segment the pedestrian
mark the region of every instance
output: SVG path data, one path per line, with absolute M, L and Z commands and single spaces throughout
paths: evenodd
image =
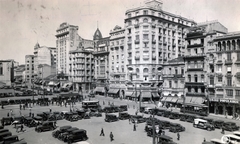
M 225 134 L 225 132 L 223 128 L 222 127 L 222 132 L 220 133 Z
M 114 139 L 114 137 L 111 131 L 110 134 L 110 141 L 113 141 Z
M 4 121 L 5 120 L 1 119 L 1 123 L 4 129 Z
M 24 128 L 23 124 L 21 124 L 21 128 L 20 131 L 23 132 L 23 128 Z
M 9 117 L 9 113 L 7 113 L 7 117 Z
M 105 105 L 105 102 L 103 100 L 103 105 Z
M 129 124 L 131 124 L 131 118 L 129 118 Z
M 32 114 L 30 113 L 32 112 L 29 112 L 29 116 L 30 118 Z
M 133 127 L 133 131 L 136 131 L 136 124 L 134 124 Z
M 20 111 L 22 109 L 22 105 L 20 103 Z
M 52 110 L 50 107 L 50 112 L 51 114 Z
M 65 101 L 65 107 L 67 107 L 67 103 Z
M 34 118 L 34 113 L 32 113 L 32 118 Z
M 205 137 L 203 142 L 207 142 L 206 141 Z
M 101 130 L 100 136 L 105 136 L 103 128 Z
M 163 135 L 165 135 L 165 131 L 163 129 L 162 134 Z
M 178 131 L 177 136 L 177 140 L 180 140 L 180 135 Z
M 21 109 L 19 112 L 20 116 L 22 116 Z
M 25 105 L 23 105 L 23 110 L 25 110 Z

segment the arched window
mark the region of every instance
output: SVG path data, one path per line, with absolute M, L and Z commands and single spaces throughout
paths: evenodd
M 139 73 L 139 68 L 136 68 L 136 73 Z
M 147 23 L 148 21 L 147 17 L 146 19 L 145 17 L 143 20 L 144 23 Z
M 144 73 L 148 73 L 148 68 L 144 68 L 143 71 Z
M 218 42 L 218 49 L 216 50 L 221 51 L 222 51 L 222 47 L 220 42 Z
M 201 75 L 201 82 L 204 82 L 205 77 L 203 76 L 205 75 Z
M 152 73 L 155 73 L 155 68 L 152 68 Z
M 198 87 L 196 87 L 194 88 L 196 93 L 198 92 Z
M 194 78 L 195 82 L 198 82 L 198 76 L 196 75 L 194 75 Z
M 235 50 L 236 50 L 236 45 L 235 40 L 232 40 L 232 49 Z
M 231 46 L 230 41 L 227 41 L 227 50 L 231 50 Z
M 226 44 L 225 40 L 222 44 L 223 50 L 224 51 L 226 51 Z
M 191 82 L 191 75 L 188 75 L 188 81 Z

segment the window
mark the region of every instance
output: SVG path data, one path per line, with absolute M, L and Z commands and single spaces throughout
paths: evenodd
M 146 11 L 145 9 L 143 12 L 144 15 L 147 15 L 148 13 L 147 9 Z
M 218 77 L 218 82 L 222 82 L 222 77 Z
M 240 52 L 237 52 L 237 61 L 240 61 Z
M 188 81 L 191 82 L 191 75 L 188 75 Z
M 227 77 L 227 86 L 232 86 L 232 77 Z
M 233 90 L 226 90 L 226 93 L 228 97 L 232 97 L 233 95 Z
M 195 82 L 198 82 L 198 76 L 196 75 L 194 75 L 194 78 Z
M 201 82 L 202 82 L 206 81 L 203 79 L 205 79 L 204 75 L 201 75 Z
M 214 85 L 214 77 L 210 77 L 210 85 Z
M 171 74 L 171 68 L 169 68 L 169 74 Z
M 169 81 L 169 88 L 172 88 L 172 81 Z
M 194 87 L 194 92 L 197 93 L 198 93 L 198 87 Z
M 132 22 L 130 21 L 128 21 L 128 26 L 132 25 Z
M 136 35 L 136 40 L 139 40 L 139 35 Z
M 136 73 L 139 73 L 139 68 L 136 68 Z
M 231 53 L 227 53 L 227 60 L 231 60 Z
M 128 29 L 128 33 L 131 34 L 131 29 Z
M 148 69 L 146 68 L 144 68 L 143 71 L 144 73 L 148 73 Z
M 217 66 L 218 72 L 222 72 L 222 65 L 219 65 Z
M 195 54 L 198 54 L 198 52 L 196 48 L 195 50 Z
M 179 69 L 175 68 L 175 74 L 178 74 L 178 70 Z
M 222 59 L 222 54 L 218 54 L 218 59 L 222 60 L 220 59 Z
M 148 21 L 148 19 L 146 18 L 142 21 L 145 23 L 149 22 Z
M 178 81 L 175 81 L 175 88 L 178 88 Z
M 143 39 L 148 39 L 148 34 L 143 34 Z
M 240 90 L 236 90 L 236 96 L 240 96 Z
M 0 75 L 3 75 L 3 63 L 0 63 Z
M 231 73 L 232 70 L 230 65 L 228 66 L 227 67 L 227 73 Z
M 146 26 L 143 26 L 143 29 L 148 29 L 148 26 L 144 25 Z
M 184 68 L 181 69 L 181 73 L 183 76 L 184 72 Z
M 191 92 L 191 87 L 188 87 L 188 92 Z

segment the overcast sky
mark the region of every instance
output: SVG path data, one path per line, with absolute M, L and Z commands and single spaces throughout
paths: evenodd
M 38 41 L 41 46 L 46 46 L 55 47 L 56 40 L 55 36 L 56 30 L 62 22 L 67 22 L 71 24 L 79 26 L 79 30 L 78 32 L 81 37 L 88 39 L 92 39 L 94 33 L 97 27 L 97 20 L 98 22 L 99 28 L 104 37 L 109 35 L 109 31 L 114 28 L 115 25 L 124 26 L 125 11 L 129 8 L 139 6 L 144 3 L 144 0 L 50 0 L 0 0 L 0 59 L 14 59 L 22 64 L 24 63 L 25 55 L 32 54 L 34 46 Z M 229 32 L 236 31 L 240 31 L 240 0 L 163 0 L 163 10 L 188 18 L 192 19 L 196 22 L 203 22 L 213 20 L 217 20 L 228 28 Z

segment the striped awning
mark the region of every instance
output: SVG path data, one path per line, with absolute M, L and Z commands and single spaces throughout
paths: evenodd
M 104 87 L 96 87 L 94 91 L 95 92 L 100 92 L 104 93 L 105 91 Z
M 125 96 L 128 97 L 132 97 L 133 93 L 133 91 L 126 91 Z
M 178 99 L 178 97 L 173 97 L 171 101 L 171 102 L 176 103 Z
M 142 92 L 141 97 L 146 98 L 151 98 L 152 94 L 151 96 L 151 92 Z

